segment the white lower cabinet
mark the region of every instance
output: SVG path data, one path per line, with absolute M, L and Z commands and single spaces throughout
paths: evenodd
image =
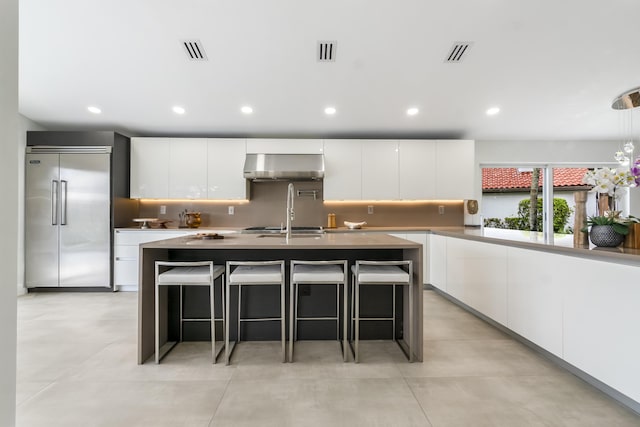
M 508 327 L 515 332 L 549 351 L 558 357 L 562 357 L 562 299 L 559 294 L 563 284 L 563 279 L 561 272 L 572 258 L 560 255 L 509 247 L 508 252 L 508 258 L 505 264 L 508 268 Z
M 563 329 L 564 359 L 568 362 L 640 403 L 640 341 L 638 337 L 638 325 L 640 325 L 640 312 L 638 305 L 640 298 L 640 267 L 630 266 L 577 258 L 570 258 L 563 266 L 562 271 L 558 272 L 562 280 L 564 293 L 558 295 L 563 301 Z
M 507 325 L 507 248 L 500 245 L 494 245 L 459 239 L 448 239 L 446 251 L 447 293 L 503 325 Z
M 428 242 L 427 261 L 428 267 L 425 282 L 447 293 L 446 254 L 447 238 L 439 235 L 429 234 L 428 237 Z
M 430 283 L 452 296 L 593 377 L 635 401 L 640 403 L 640 340 L 636 339 L 640 316 L 638 305 L 640 290 L 637 279 L 640 273 L 640 267 L 521 248 L 435 235 L 429 235 Z
M 199 232 L 197 229 L 183 230 L 156 230 L 129 229 L 125 230 L 115 230 L 114 239 L 114 290 L 127 291 L 138 291 L 139 254 L 139 245 L 144 243 L 178 237 Z

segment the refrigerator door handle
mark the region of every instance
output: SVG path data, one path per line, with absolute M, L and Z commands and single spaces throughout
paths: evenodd
M 58 211 L 57 207 L 58 203 L 58 181 L 52 179 L 51 186 L 51 225 L 57 225 L 58 221 Z
M 60 191 L 61 199 L 61 225 L 67 225 L 67 182 L 66 180 L 62 180 L 60 181 L 61 187 L 61 193 Z

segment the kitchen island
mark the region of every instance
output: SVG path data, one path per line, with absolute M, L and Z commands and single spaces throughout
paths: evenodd
M 429 238 L 429 283 L 439 292 L 477 315 L 501 328 L 640 414 L 640 341 L 636 340 L 640 314 L 638 303 L 640 299 L 640 250 L 632 248 L 605 248 L 574 246 L 572 237 L 555 239 L 554 244 L 545 244 L 539 235 L 517 230 L 475 229 L 442 230 L 433 230 Z
M 154 355 L 154 306 L 155 302 L 154 281 L 155 261 L 213 260 L 217 264 L 223 265 L 227 260 L 284 260 L 288 262 L 293 259 L 304 260 L 314 260 L 347 259 L 350 265 L 357 259 L 376 260 L 413 260 L 413 284 L 422 284 L 422 244 L 380 233 L 347 234 L 295 235 L 287 244 L 283 235 L 261 235 L 239 234 L 225 235 L 223 239 L 203 239 L 196 236 L 187 236 L 141 244 L 140 249 L 140 276 L 138 326 L 138 363 L 142 364 Z M 414 360 L 422 361 L 422 286 L 412 286 L 414 322 L 409 328 L 413 336 L 414 350 Z M 399 295 L 401 318 L 400 325 L 408 323 L 408 291 L 406 287 Z M 380 295 L 378 299 L 387 300 L 388 296 Z M 362 306 L 365 310 L 367 302 L 362 299 Z M 371 305 L 376 305 L 382 301 L 373 300 Z M 370 338 L 382 338 L 372 334 Z M 405 336 L 403 347 L 407 349 Z

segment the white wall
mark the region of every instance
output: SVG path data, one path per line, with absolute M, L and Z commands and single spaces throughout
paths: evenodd
M 0 65 L 0 182 L 5 183 L 0 191 L 0 199 L 3 205 L 0 211 L 0 223 L 5 231 L 0 243 L 0 268 L 2 272 L 0 284 L 0 426 L 6 427 L 15 425 L 16 379 L 16 295 L 17 273 L 18 219 L 18 184 L 19 145 L 18 104 L 18 0 L 3 0 L 0 4 L 0 50 L 2 57 Z
M 18 149 L 18 199 L 21 203 L 18 203 L 18 233 L 17 262 L 18 275 L 17 278 L 17 294 L 21 295 L 26 293 L 24 277 L 24 221 L 25 171 L 26 132 L 32 130 L 40 131 L 46 129 L 38 124 L 19 114 L 19 126 Z
M 501 164 L 520 165 L 529 163 L 563 165 L 597 167 L 606 166 L 615 167 L 616 163 L 612 156 L 619 147 L 619 141 L 476 141 L 476 148 L 475 152 L 476 160 L 476 199 L 482 200 L 481 185 L 482 181 L 480 165 L 494 165 Z M 636 216 L 640 216 L 640 188 L 630 189 L 630 213 Z

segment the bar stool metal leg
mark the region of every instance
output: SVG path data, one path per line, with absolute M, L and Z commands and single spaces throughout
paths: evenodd
M 413 362 L 414 334 L 414 318 L 413 295 L 414 291 L 412 261 L 357 261 L 352 268 L 352 285 L 353 293 L 352 297 L 353 325 L 352 334 L 354 342 L 352 348 L 355 363 L 359 362 L 360 321 L 365 320 L 386 320 L 392 322 L 392 337 L 398 344 L 409 360 L 409 362 Z M 360 299 L 361 285 L 392 285 L 392 318 L 360 318 Z M 403 337 L 405 341 L 406 350 L 396 336 L 396 318 L 397 314 L 396 305 L 397 285 L 407 286 L 408 300 L 408 315 L 407 322 L 403 322 Z M 400 266 L 405 266 L 406 271 Z
M 340 343 L 343 354 L 343 360 L 347 361 L 347 322 L 348 316 L 347 307 L 348 293 L 347 280 L 348 276 L 347 269 L 349 263 L 345 260 L 324 260 L 320 261 L 300 260 L 290 260 L 290 304 L 289 315 L 289 362 L 293 362 L 294 341 L 298 340 L 298 321 L 335 321 L 336 340 Z M 309 285 L 317 285 L 336 286 L 335 316 L 325 316 L 315 317 L 299 315 L 300 301 L 300 284 Z M 342 286 L 343 297 L 342 316 L 340 301 L 340 286 Z M 344 333 L 341 341 L 340 334 L 340 324 L 342 320 Z
M 158 364 L 163 356 L 167 353 L 179 342 L 183 341 L 184 331 L 184 323 L 191 321 L 209 321 L 211 329 L 212 363 L 215 363 L 220 351 L 216 351 L 216 344 L 215 321 L 222 320 L 224 329 L 226 324 L 224 314 L 220 320 L 215 318 L 215 282 L 217 278 L 221 278 L 222 288 L 222 297 L 224 301 L 225 274 L 222 266 L 215 266 L 212 261 L 195 261 L 189 262 L 155 261 L 155 360 Z M 179 305 L 178 310 L 179 319 L 178 336 L 178 341 L 160 346 L 161 333 L 160 314 L 161 299 L 167 292 L 167 286 L 178 286 Z M 210 318 L 185 318 L 184 311 L 184 286 L 207 286 L 209 291 Z M 160 274 L 161 267 L 166 270 Z
M 241 341 L 241 329 L 242 321 L 272 321 L 279 320 L 281 323 L 280 334 L 281 332 L 281 343 L 282 361 L 286 363 L 286 298 L 284 268 L 284 261 L 227 261 L 226 265 L 227 279 L 227 297 L 225 303 L 225 317 L 229 325 L 230 312 L 231 286 L 238 286 L 237 323 L 237 332 L 236 339 L 232 346 L 230 345 L 229 332 L 229 328 L 226 329 L 225 345 L 225 364 L 229 364 L 235 345 Z M 280 316 L 276 317 L 256 319 L 248 319 L 242 317 L 242 286 L 250 286 L 264 285 L 279 285 L 280 298 Z

